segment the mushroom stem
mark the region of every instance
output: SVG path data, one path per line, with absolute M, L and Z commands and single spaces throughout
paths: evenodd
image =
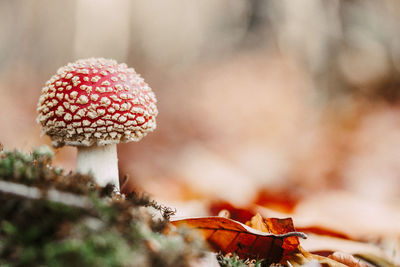
M 119 191 L 119 179 L 118 166 L 117 149 L 116 144 L 109 144 L 111 145 L 99 146 L 95 146 L 86 147 L 82 146 L 78 147 L 78 162 L 77 171 L 84 174 L 89 173 L 93 175 L 95 180 L 99 185 L 104 186 L 108 183 L 114 184 Z

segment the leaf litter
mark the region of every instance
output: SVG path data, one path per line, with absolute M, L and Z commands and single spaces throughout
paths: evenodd
M 394 247 L 396 243 L 387 246 L 386 251 L 379 247 L 378 243 L 374 244 L 366 240 L 347 235 L 339 230 L 325 227 L 321 225 L 311 226 L 307 227 L 297 227 L 298 231 L 305 232 L 309 235 L 309 239 L 301 241 L 303 245 L 297 247 L 297 248 L 283 257 L 280 264 L 296 266 L 300 266 L 310 264 L 333 266 L 391 266 L 389 267 L 398 266 L 393 263 L 398 249 Z M 222 207 L 226 208 L 223 214 L 235 214 L 238 221 L 243 220 L 239 215 L 244 214 L 245 218 L 249 215 L 242 210 L 253 212 L 254 216 L 246 224 L 254 228 L 264 232 L 272 232 L 268 225 L 272 222 L 270 218 L 264 218 L 255 211 L 260 210 L 265 212 L 265 209 L 260 209 L 256 206 L 250 206 L 245 209 L 224 203 L 218 202 L 210 206 L 211 210 L 215 210 L 215 207 Z M 385 252 L 392 250 L 392 257 Z M 278 220 L 282 222 L 282 219 L 271 219 Z M 277 226 L 283 226 L 278 223 Z M 308 249 L 303 248 L 304 246 Z
M 303 233 L 295 230 L 292 219 L 264 218 L 256 212 L 261 208 L 257 205 L 250 205 L 245 208 L 238 208 L 227 202 L 213 203 L 211 213 L 218 213 L 222 216 L 170 220 L 174 210 L 159 204 L 146 195 L 131 190 L 122 195 L 115 194 L 112 186 L 100 187 L 94 184 L 92 177 L 73 173 L 64 174 L 62 170 L 51 166 L 52 153 L 49 149 L 41 148 L 28 155 L 15 151 L 2 151 L 0 157 L 0 197 L 3 204 L 0 214 L 1 227 L 0 256 L 1 262 L 16 266 L 42 264 L 63 264 L 67 261 L 81 264 L 105 262 L 126 266 L 187 266 L 196 262 L 204 255 L 205 248 L 201 237 L 186 228 L 197 229 L 213 250 L 218 253 L 217 258 L 220 266 L 334 266 L 354 266 L 358 267 L 373 266 L 395 266 L 385 255 L 361 248 L 362 244 L 368 244 L 368 240 L 362 240 L 336 229 L 331 229 L 321 225 L 301 225 L 297 230 L 307 232 L 310 237 L 306 243 L 322 237 L 328 238 L 324 244 L 337 240 L 362 249 L 355 249 L 349 253 L 342 251 L 345 246 L 315 247 L 308 251 L 300 245 L 299 237 L 306 237 Z M 290 208 L 285 211 L 295 213 L 299 205 L 291 200 Z M 149 209 L 159 212 L 160 216 L 155 216 Z M 283 199 L 277 198 L 277 204 Z
M 298 237 L 306 238 L 305 234 L 294 231 L 291 224 L 289 223 L 290 219 L 284 220 L 270 219 L 270 231 L 264 232 L 227 218 L 219 217 L 202 217 L 198 218 L 192 218 L 177 220 L 172 220 L 171 223 L 176 226 L 183 226 L 199 230 L 214 252 L 220 252 L 224 254 L 233 253 L 244 259 L 264 259 L 265 263 L 279 262 L 282 256 L 296 249 L 299 244 Z

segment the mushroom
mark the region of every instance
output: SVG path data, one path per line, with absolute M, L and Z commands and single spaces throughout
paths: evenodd
M 78 150 L 78 163 L 77 170 L 82 173 L 92 173 L 97 183 L 103 186 L 108 183 L 112 183 L 119 189 L 118 162 L 116 144 L 140 140 L 149 132 L 153 131 L 156 127 L 156 117 L 158 113 L 156 105 L 156 97 L 150 88 L 133 68 L 128 68 L 126 64 L 119 64 L 114 60 L 99 58 L 92 58 L 79 60 L 62 67 L 46 83 L 42 90 L 37 109 L 38 113 L 37 121 L 41 124 L 42 135 L 47 134 L 51 138 L 53 147 L 61 147 L 65 145 L 76 146 Z

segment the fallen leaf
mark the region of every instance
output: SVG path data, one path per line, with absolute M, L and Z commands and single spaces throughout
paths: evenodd
M 400 259 L 399 254 L 395 252 L 400 250 L 400 242 L 397 242 L 396 236 L 392 234 L 389 242 L 384 242 L 385 238 L 382 237 L 374 241 L 365 237 L 370 233 L 366 233 L 363 237 L 349 233 L 342 232 L 338 227 L 334 228 L 326 227 L 318 224 L 314 225 L 309 220 L 309 225 L 306 227 L 306 221 L 293 214 L 294 218 L 296 221 L 296 230 L 307 234 L 309 238 L 302 242 L 302 248 L 314 255 L 324 256 L 327 257 L 337 251 L 341 251 L 359 258 L 363 259 L 367 262 L 371 262 L 374 266 L 399 266 Z M 263 214 L 269 215 L 273 214 L 270 210 L 259 206 L 256 210 Z M 369 255 L 373 258 L 365 259 L 361 255 Z M 288 214 L 275 214 L 275 216 L 284 216 Z M 331 221 L 336 220 L 341 220 L 341 218 L 336 219 L 330 217 Z M 348 225 L 341 227 L 349 227 Z M 299 224 L 304 226 L 299 226 Z
M 259 191 L 255 200 L 254 203 L 261 206 L 271 208 L 275 210 L 283 212 L 288 213 L 292 212 L 301 199 L 301 197 L 296 189 L 291 187 L 285 187 L 283 188 L 275 188 L 274 190 L 265 188 Z
M 356 258 L 352 255 L 347 253 L 339 252 L 334 252 L 333 254 L 329 255 L 328 259 L 329 258 L 344 264 L 350 267 L 369 267 L 369 265 Z
M 178 227 L 183 226 L 196 229 L 200 231 L 213 250 L 224 254 L 233 253 L 244 259 L 250 258 L 265 259 L 268 263 L 279 262 L 285 254 L 289 253 L 296 248 L 284 242 L 289 238 L 299 239 L 297 237 L 306 238 L 305 234 L 293 231 L 285 231 L 281 234 L 277 233 L 265 233 L 233 220 L 221 217 L 202 217 L 198 218 L 191 218 L 171 221 L 172 224 Z M 276 231 L 278 228 L 275 224 L 272 230 Z M 286 230 L 287 223 L 281 228 Z M 279 224 L 279 220 L 274 222 Z
M 211 204 L 209 208 L 210 212 L 211 215 L 214 216 L 219 215 L 220 210 L 225 210 L 229 211 L 230 216 L 229 218 L 236 221 L 243 223 L 244 223 L 250 220 L 255 214 L 256 213 L 251 210 L 251 208 L 241 208 L 234 206 L 228 202 L 224 201 L 219 201 L 221 202 L 215 202 Z
M 246 224 L 248 226 L 258 230 L 264 232 L 268 233 L 271 232 L 268 228 L 266 224 L 264 222 L 262 216 L 258 213 L 249 220 L 251 221 L 247 221 Z
M 303 266 L 314 262 L 318 262 L 321 266 L 336 267 L 344 267 L 348 266 L 344 264 L 330 258 L 317 255 L 308 252 L 299 246 L 297 251 L 283 258 L 281 262 L 282 264 L 290 266 L 297 267 Z
M 283 234 L 292 232 L 296 231 L 290 218 L 279 219 L 277 218 L 266 218 L 264 219 L 261 215 L 257 213 L 251 220 L 246 223 L 246 225 L 263 232 L 268 233 L 279 234 Z M 299 241 L 297 237 L 293 236 L 294 237 L 289 237 L 285 239 L 282 245 L 285 253 L 293 251 L 299 246 Z
M 289 237 L 284 240 L 282 246 L 283 250 L 283 257 L 281 261 L 281 264 L 292 266 L 314 265 L 317 264 L 324 266 L 339 267 L 346 266 L 338 262 L 329 258 L 310 253 L 302 248 L 297 237 Z M 266 233 L 271 233 L 278 234 L 287 233 L 295 231 L 293 224 L 292 219 L 288 218 L 283 219 L 273 218 L 264 218 L 258 213 L 249 220 L 246 225 Z M 357 266 L 360 267 L 365 267 L 363 266 Z

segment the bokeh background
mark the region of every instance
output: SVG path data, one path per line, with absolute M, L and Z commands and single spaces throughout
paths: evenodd
M 317 212 L 329 209 L 335 214 L 353 206 L 369 225 L 380 216 L 390 214 L 393 221 L 399 220 L 400 195 L 400 2 L 396 0 L 373 1 L 369 0 L 254 0 L 250 1 L 210 0 L 129 1 L 125 0 L 1 0 L 0 5 L 0 141 L 5 148 L 29 151 L 35 147 L 51 143 L 48 137 L 40 137 L 40 130 L 36 121 L 36 106 L 42 86 L 60 67 L 79 58 L 96 57 L 113 58 L 135 68 L 158 95 L 158 129 L 139 142 L 119 145 L 119 153 L 121 178 L 129 188 L 139 188 L 162 200 L 191 203 L 190 210 L 180 209 L 183 213 L 201 215 L 204 211 L 199 203 L 221 198 L 237 205 L 258 203 L 263 199 L 274 199 L 296 203 L 300 199 L 315 206 L 308 208 L 307 204 L 297 209 Z M 55 164 L 72 171 L 76 165 L 76 148 L 65 147 L 56 150 Z M 381 220 L 379 226 L 389 231 L 400 228 L 398 224 Z

